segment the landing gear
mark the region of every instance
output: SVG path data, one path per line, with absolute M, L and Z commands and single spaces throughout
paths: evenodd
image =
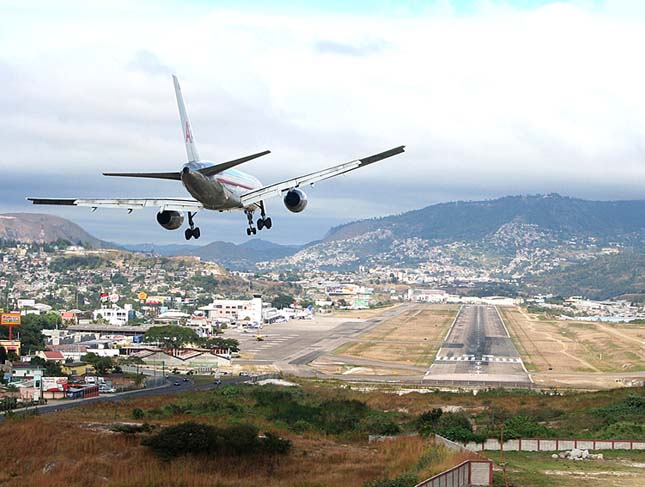
M 253 227 L 253 211 L 249 209 L 245 209 L 245 214 L 246 214 L 249 227 L 246 230 L 247 235 L 249 236 L 253 234 L 254 236 L 257 232 L 257 228 Z
M 199 227 L 195 227 L 193 218 L 195 213 L 188 212 L 188 217 L 189 227 L 185 231 L 185 239 L 190 240 L 191 238 L 198 239 L 200 238 L 200 231 Z
M 265 208 L 263 201 L 261 201 L 259 205 L 260 205 L 261 217 L 257 222 L 257 226 L 258 230 L 262 230 L 263 228 L 270 229 L 271 229 L 272 225 L 272 221 L 270 217 L 266 217 Z
M 257 228 L 254 227 L 253 222 L 253 210 L 249 209 L 244 210 L 247 217 L 248 223 L 247 234 L 248 236 L 257 234 L 257 230 L 267 229 L 271 229 L 272 225 L 272 221 L 271 218 L 266 216 L 264 203 L 260 202 L 259 204 L 261 216 L 257 221 Z

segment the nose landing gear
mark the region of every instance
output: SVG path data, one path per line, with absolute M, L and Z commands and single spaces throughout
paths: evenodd
M 185 231 L 185 239 L 190 240 L 191 238 L 198 239 L 200 238 L 200 231 L 199 227 L 195 227 L 193 219 L 195 213 L 188 212 L 188 217 L 189 227 Z

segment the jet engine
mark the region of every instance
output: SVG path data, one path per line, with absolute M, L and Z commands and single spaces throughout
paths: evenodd
M 307 204 L 307 197 L 305 193 L 298 189 L 292 189 L 287 192 L 284 198 L 284 203 L 287 209 L 292 212 L 297 213 L 302 211 L 306 208 Z
M 180 213 L 176 211 L 163 211 L 156 214 L 158 215 L 156 217 L 158 223 L 164 228 L 168 230 L 175 230 L 179 228 L 183 225 L 184 220 L 184 216 Z

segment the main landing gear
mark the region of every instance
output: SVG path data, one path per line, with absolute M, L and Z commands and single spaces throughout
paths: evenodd
M 248 209 L 244 210 L 247 217 L 249 227 L 246 230 L 248 236 L 257 234 L 257 230 L 267 229 L 271 229 L 272 225 L 272 221 L 271 218 L 266 216 L 264 203 L 260 202 L 259 207 L 260 205 L 261 217 L 257 221 L 257 229 L 253 225 L 253 210 Z
M 199 227 L 195 227 L 193 219 L 195 213 L 188 212 L 188 217 L 189 227 L 185 231 L 185 239 L 190 240 L 191 238 L 198 239 L 200 238 L 200 231 Z

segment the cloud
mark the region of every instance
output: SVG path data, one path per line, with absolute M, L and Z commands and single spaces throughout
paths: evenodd
M 369 42 L 359 45 L 354 45 L 328 40 L 322 40 L 314 42 L 314 50 L 320 53 L 361 57 L 365 56 L 383 51 L 387 46 L 383 41 L 379 42 Z
M 555 192 L 594 199 L 644 198 L 645 65 L 638 63 L 645 40 L 645 11 L 621 1 L 596 4 L 555 2 L 538 8 L 518 9 L 505 2 L 476 2 L 468 14 L 456 13 L 449 2 L 436 2 L 435 8 L 399 15 L 299 11 L 295 13 L 167 2 L 160 5 L 124 1 L 84 9 L 81 2 L 27 9 L 20 3 L 0 7 L 0 111 L 0 177 L 14 181 L 12 189 L 0 196 L 0 206 L 28 209 L 23 198 L 28 194 L 105 196 L 145 192 L 144 196 L 180 195 L 182 185 L 126 183 L 99 177 L 105 170 L 156 171 L 177 170 L 185 159 L 169 67 L 179 75 L 201 156 L 219 162 L 270 148 L 273 153 L 244 166 L 267 184 L 406 143 L 406 153 L 334 181 L 322 183 L 310 192 L 310 206 L 303 215 L 280 214 L 287 242 L 322 237 L 330 223 L 416 208 L 442 200 L 487 197 L 516 193 Z M 122 215 L 105 211 L 94 225 L 124 221 Z M 215 216 L 213 230 L 229 217 Z M 154 237 L 174 239 L 175 234 L 162 232 Z M 277 199 L 269 204 L 277 214 L 281 204 Z M 232 215 L 230 225 L 243 225 Z
M 164 64 L 156 54 L 150 51 L 144 49 L 136 52 L 132 60 L 128 63 L 127 67 L 132 70 L 138 70 L 153 75 L 168 75 L 172 74 L 172 70 Z

